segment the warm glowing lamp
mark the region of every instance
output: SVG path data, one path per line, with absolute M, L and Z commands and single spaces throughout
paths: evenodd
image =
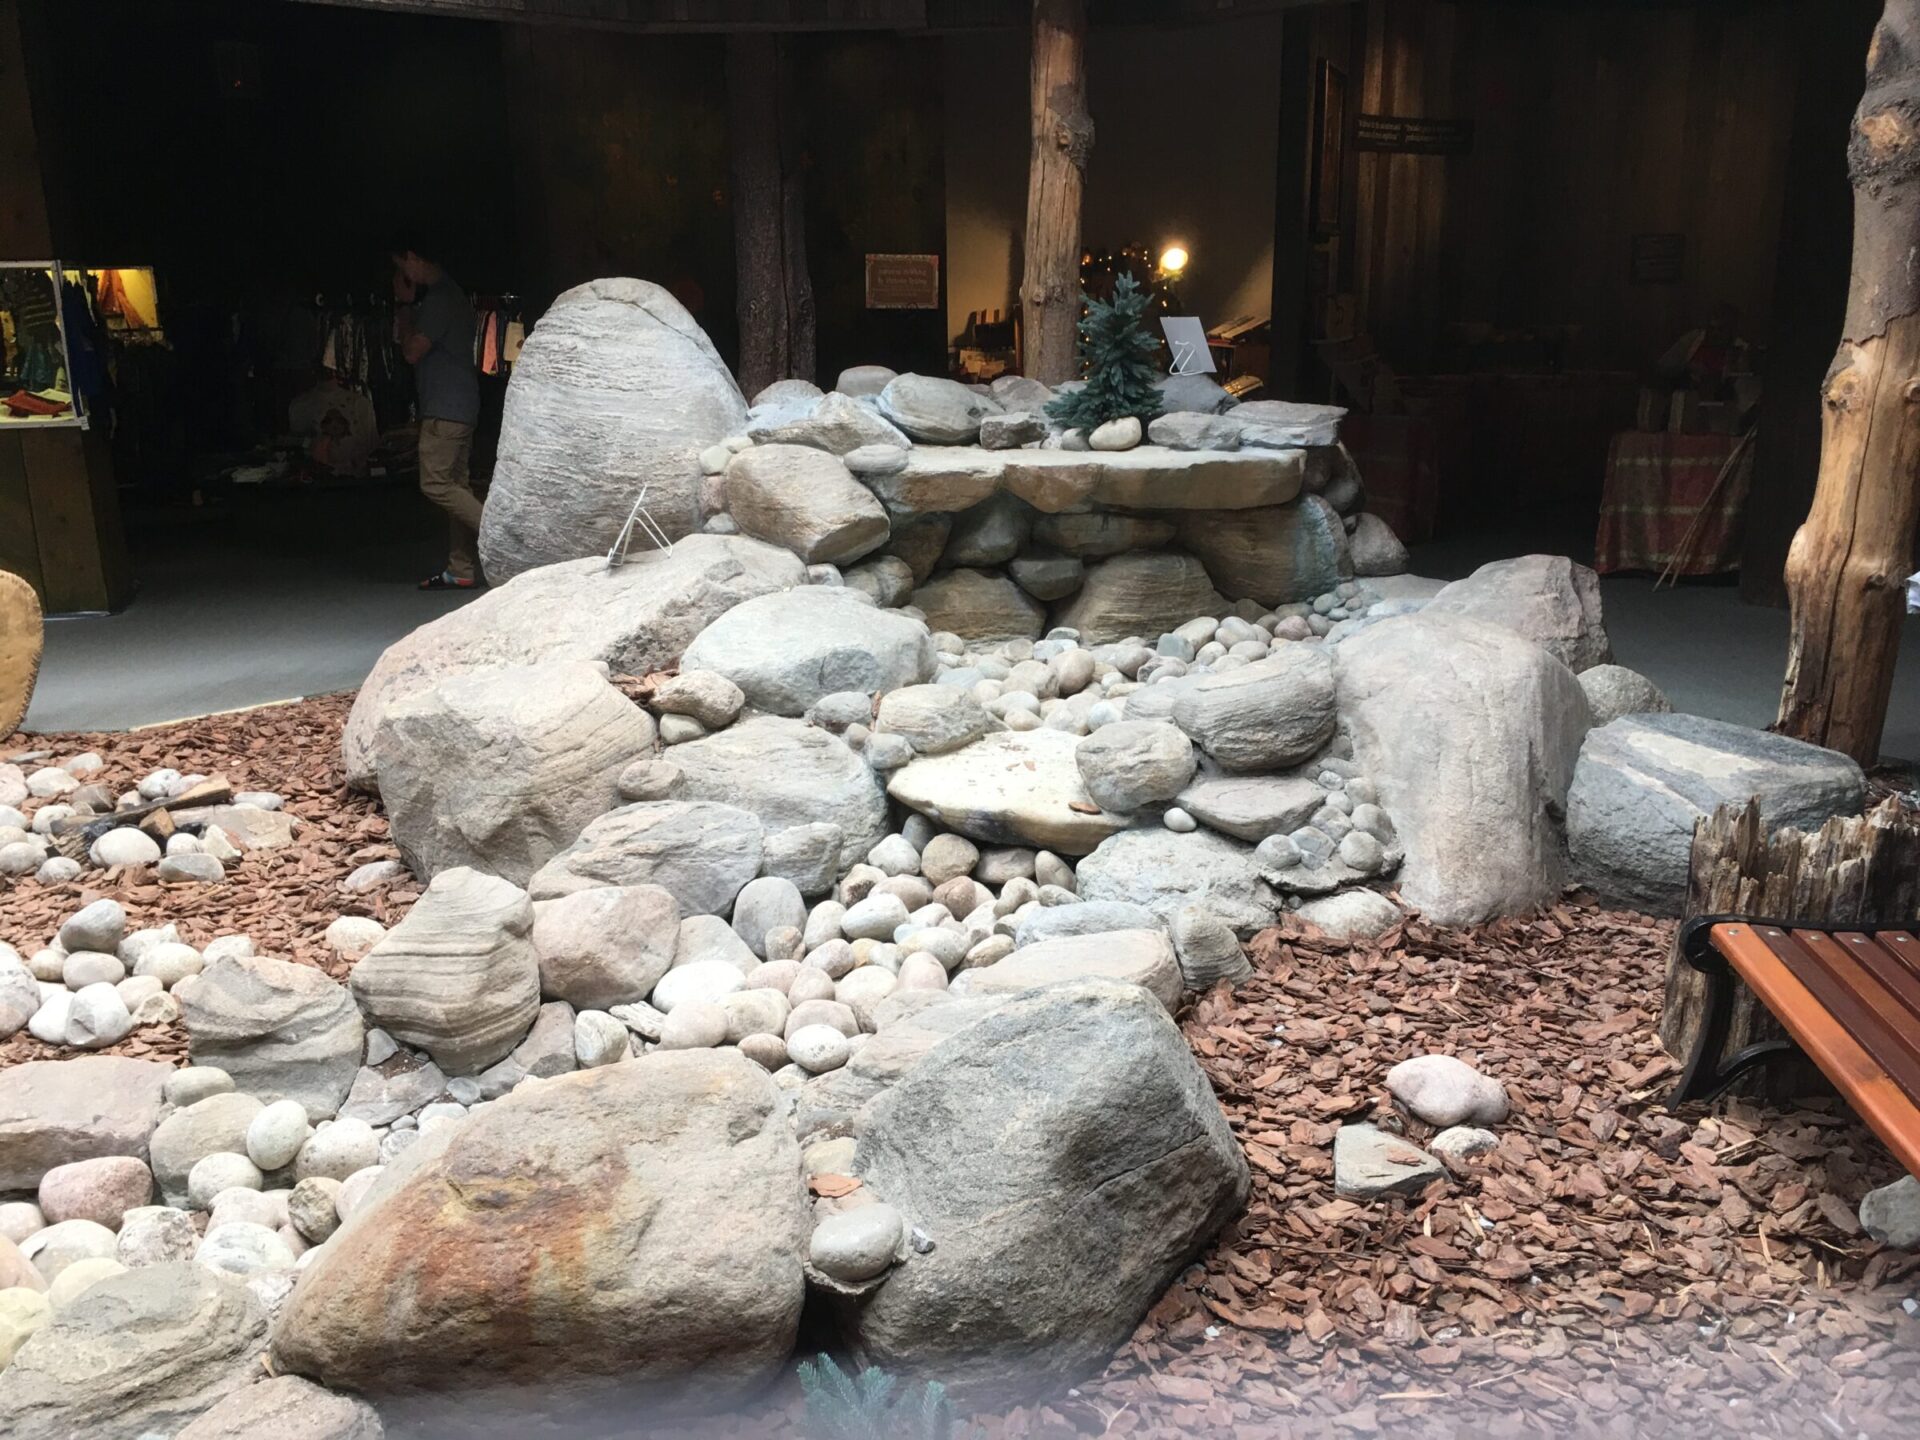
M 1189 252 L 1182 244 L 1175 242 L 1167 245 L 1162 251 L 1159 258 L 1159 267 L 1162 272 L 1169 275 L 1177 275 L 1184 271 L 1189 261 Z

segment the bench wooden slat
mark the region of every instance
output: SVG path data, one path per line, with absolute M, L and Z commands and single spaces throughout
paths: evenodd
M 1796 930 L 1790 933 L 1798 955 L 1775 942 L 1776 952 L 1910 1098 L 1920 1105 L 1920 1025 L 1862 964 L 1854 949 L 1826 931 Z
M 1838 932 L 1833 938 L 1864 969 L 1895 1004 L 1916 1022 L 1920 1022 L 1920 975 L 1910 971 L 1893 945 L 1880 943 L 1880 937 L 1868 932 Z M 1897 1014 L 1889 1014 L 1888 1019 L 1897 1023 Z
M 1774 951 L 1772 939 L 1790 940 L 1779 927 L 1756 927 L 1740 921 L 1713 925 L 1711 933 L 1715 945 L 1798 1044 L 1840 1090 L 1859 1115 L 1910 1172 L 1920 1175 L 1920 1107 Z

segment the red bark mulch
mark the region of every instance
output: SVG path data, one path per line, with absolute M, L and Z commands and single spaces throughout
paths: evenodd
M 1250 1206 L 1161 1299 L 1104 1375 L 1050 1405 L 975 1419 L 985 1436 L 1545 1437 L 1910 1435 L 1920 1426 L 1920 1324 L 1901 1305 L 1920 1293 L 1920 1257 L 1883 1251 L 1860 1233 L 1858 1197 L 1898 1173 L 1881 1145 L 1835 1101 L 1782 1107 L 1738 1100 L 1672 1117 L 1661 1103 L 1676 1068 L 1655 1037 L 1671 925 L 1571 902 L 1535 918 L 1453 930 L 1411 922 L 1374 944 L 1353 947 L 1278 929 L 1252 942 L 1256 976 L 1236 993 L 1214 992 L 1190 1007 L 1183 1025 L 1251 1162 Z M 0 936 L 30 953 L 80 904 L 104 894 L 123 901 L 135 926 L 176 922 L 189 942 L 246 932 L 260 949 L 344 974 L 320 936 L 340 913 L 396 922 L 418 894 L 410 880 L 354 897 L 338 886 L 357 864 L 396 856 L 378 807 L 341 784 L 337 745 L 349 698 L 333 697 L 121 735 L 14 737 L 0 753 L 43 744 L 59 757 L 97 749 L 116 788 L 159 766 L 226 774 L 238 787 L 277 790 L 305 824 L 291 848 L 243 857 L 224 886 L 166 889 L 120 872 L 89 872 L 73 886 L 0 888 Z M 1347 1202 L 1332 1192 L 1331 1141 L 1342 1120 L 1400 1125 L 1382 1085 L 1392 1063 L 1433 1049 L 1456 1053 L 1505 1082 L 1514 1107 L 1498 1149 L 1416 1201 Z M 177 1026 L 138 1031 L 114 1050 L 177 1058 L 185 1047 Z M 22 1034 L 0 1045 L 0 1065 L 69 1053 Z M 744 1422 L 752 1433 L 791 1433 L 797 1404 Z

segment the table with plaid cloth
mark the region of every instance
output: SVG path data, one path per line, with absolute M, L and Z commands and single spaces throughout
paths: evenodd
M 1602 574 L 1623 571 L 1664 571 L 1698 519 L 1685 559 L 1675 569 L 1676 575 L 1701 576 L 1726 573 L 1740 568 L 1744 509 L 1752 477 L 1753 445 L 1745 446 L 1715 493 L 1715 485 L 1740 442 L 1738 436 L 1635 431 L 1617 432 L 1611 444 L 1596 538 L 1594 568 Z

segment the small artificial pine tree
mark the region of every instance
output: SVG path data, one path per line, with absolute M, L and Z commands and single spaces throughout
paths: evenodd
M 1143 316 L 1152 298 L 1130 275 L 1122 274 L 1115 279 L 1111 301 L 1103 302 L 1083 292 L 1085 311 L 1078 324 L 1081 359 L 1086 381 L 1080 388 L 1057 396 L 1046 405 L 1046 414 L 1068 426 L 1089 432 L 1103 422 L 1137 415 L 1143 423 L 1159 413 L 1161 396 L 1157 388 L 1159 343 L 1148 330 Z

